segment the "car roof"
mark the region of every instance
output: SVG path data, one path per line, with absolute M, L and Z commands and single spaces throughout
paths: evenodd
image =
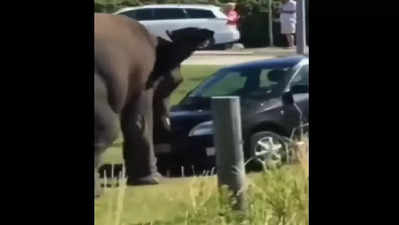
M 219 7 L 214 5 L 210 5 L 192 4 L 151 4 L 153 5 L 148 5 L 133 7 L 126 7 L 121 9 L 114 13 L 120 13 L 136 9 L 153 8 L 187 8 L 200 9 L 204 9 L 213 10 L 221 8 Z
M 307 56 L 297 55 L 298 56 L 293 56 L 285 57 L 270 59 L 259 60 L 235 65 L 222 68 L 225 69 L 230 70 L 241 69 L 252 68 L 250 69 L 257 68 L 262 68 L 267 67 L 274 68 L 293 67 L 300 63 L 304 61 L 306 62 L 308 61 L 308 57 Z

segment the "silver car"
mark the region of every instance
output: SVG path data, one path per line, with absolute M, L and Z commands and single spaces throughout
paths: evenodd
M 240 34 L 236 27 L 227 24 L 227 16 L 222 11 L 220 7 L 209 5 L 172 4 L 164 4 L 160 5 L 149 5 L 137 7 L 132 7 L 124 8 L 114 13 L 117 15 L 124 15 L 134 19 L 141 23 L 153 34 L 169 40 L 166 31 L 170 31 L 189 27 L 204 28 L 214 31 L 214 38 L 205 44 L 202 48 L 209 48 L 219 46 L 229 46 L 233 43 L 237 42 L 240 38 Z

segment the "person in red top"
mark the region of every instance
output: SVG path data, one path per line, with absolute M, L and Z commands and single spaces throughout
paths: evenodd
M 228 24 L 233 26 L 237 27 L 240 16 L 237 11 L 235 11 L 236 6 L 235 3 L 228 3 L 226 9 L 225 14 L 227 15 L 228 19 Z

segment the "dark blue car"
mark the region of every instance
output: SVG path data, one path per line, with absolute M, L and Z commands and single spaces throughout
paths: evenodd
M 158 159 L 158 165 L 161 172 L 168 170 L 180 171 L 183 166 L 187 173 L 209 169 L 215 165 L 215 149 L 213 145 L 213 125 L 210 108 L 211 96 L 239 96 L 241 104 L 242 132 L 244 143 L 244 154 L 247 159 L 256 157 L 257 159 L 266 160 L 265 156 L 272 152 L 282 152 L 281 136 L 289 137 L 291 133 L 299 124 L 298 113 L 295 109 L 282 105 L 281 97 L 287 91 L 294 92 L 294 100 L 303 113 L 303 122 L 308 123 L 308 93 L 303 93 L 303 87 L 308 87 L 309 62 L 306 56 L 289 57 L 257 61 L 228 67 L 219 70 L 193 90 L 176 105 L 172 107 L 170 120 L 173 133 L 172 137 L 165 138 L 165 144 L 156 146 L 156 152 Z M 301 87 L 302 92 L 295 93 L 296 87 Z

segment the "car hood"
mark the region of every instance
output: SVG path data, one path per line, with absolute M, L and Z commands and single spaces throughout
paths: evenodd
M 197 112 L 205 111 L 210 111 L 211 105 L 211 99 L 209 98 L 190 98 L 187 100 L 182 104 L 177 105 L 171 108 L 173 112 L 186 111 L 199 111 Z M 252 111 L 257 109 L 260 107 L 265 107 L 273 105 L 277 103 L 281 99 L 277 98 L 269 99 L 265 99 L 259 98 L 261 99 L 249 98 L 240 98 L 240 101 L 241 111 L 248 111 L 246 110 Z
M 212 120 L 212 113 L 210 109 L 210 99 L 202 99 L 197 101 L 193 100 L 191 104 L 179 105 L 172 107 L 170 120 L 171 118 L 172 129 L 176 132 L 189 132 L 189 130 L 200 123 Z M 257 113 L 263 112 L 272 109 L 281 105 L 281 100 L 278 98 L 260 101 L 255 99 L 246 99 L 242 98 L 240 101 L 241 114 L 242 120 L 245 120 Z
M 192 128 L 200 123 L 211 120 L 211 112 L 208 110 L 193 110 L 177 109 L 170 112 L 171 127 L 173 131 L 176 135 L 187 135 Z

